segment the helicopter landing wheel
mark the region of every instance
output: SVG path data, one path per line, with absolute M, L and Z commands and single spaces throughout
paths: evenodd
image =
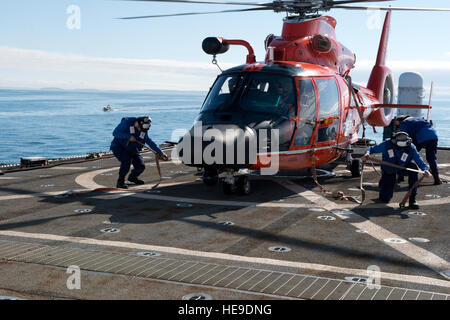
M 360 177 L 362 173 L 363 167 L 362 161 L 359 159 L 353 159 L 350 164 L 350 170 L 353 178 L 354 177 Z
M 204 184 L 208 186 L 213 186 L 217 184 L 219 180 L 217 170 L 205 170 L 202 178 Z
M 237 180 L 237 190 L 239 194 L 244 195 L 249 195 L 251 191 L 251 186 L 249 178 L 246 176 L 240 176 Z
M 236 192 L 237 188 L 236 182 L 231 184 L 225 181 L 223 181 L 223 190 L 224 194 L 229 195 L 230 195 Z

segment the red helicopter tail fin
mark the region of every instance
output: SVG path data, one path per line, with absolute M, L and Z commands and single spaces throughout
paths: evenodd
M 376 63 L 372 70 L 368 83 L 367 88 L 373 92 L 380 104 L 384 104 L 386 105 L 393 104 L 395 95 L 394 90 L 394 84 L 392 71 L 386 66 L 386 58 L 390 26 L 391 11 L 387 11 L 380 42 L 378 52 Z M 392 119 L 394 109 L 380 109 L 372 111 L 368 116 L 366 120 L 371 119 L 372 125 L 377 126 L 388 126 Z
M 377 66 L 384 66 L 386 61 L 386 58 L 388 43 L 390 29 L 390 25 L 391 11 L 388 11 L 386 15 L 380 42 L 378 52 L 376 63 Z
M 385 86 L 389 81 L 388 85 L 391 86 L 390 82 L 393 82 L 393 76 L 391 71 L 386 65 L 385 66 L 390 26 L 390 21 L 391 11 L 387 11 L 382 34 L 379 47 L 378 52 L 376 63 L 371 73 L 368 83 L 367 88 L 373 91 L 377 99 L 382 103 L 390 104 L 394 101 L 385 101 Z M 391 91 L 391 100 L 394 94 L 393 88 L 389 88 Z

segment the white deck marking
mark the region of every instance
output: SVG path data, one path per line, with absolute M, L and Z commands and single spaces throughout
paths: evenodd
M 5 176 L 7 177 L 3 176 L 0 176 L 0 180 L 10 180 L 21 179 L 18 177 L 13 177 Z
M 146 199 L 158 200 L 162 201 L 181 202 L 212 205 L 231 206 L 249 207 L 253 206 L 260 207 L 285 208 L 307 208 L 313 206 L 309 204 L 288 203 L 272 202 L 262 202 L 229 201 L 211 200 L 194 198 L 167 196 L 152 194 L 134 193 L 131 191 L 140 191 L 149 190 L 148 185 L 147 186 L 135 187 L 127 190 L 120 194 L 121 197 L 130 196 Z M 94 178 L 99 174 L 119 169 L 117 168 L 119 167 L 106 169 L 98 170 L 82 174 L 76 177 L 75 182 L 86 188 L 91 189 L 105 188 L 105 187 L 94 182 Z M 157 188 L 160 188 L 191 183 L 195 183 L 195 181 L 181 181 L 183 182 L 178 182 L 162 184 Z
M 90 167 L 78 167 L 72 166 L 74 167 L 62 166 L 56 166 L 48 169 L 55 170 L 83 170 L 90 169 Z
M 6 196 L 0 196 L 0 201 L 9 200 L 20 199 L 24 199 L 38 197 L 52 196 L 64 194 L 72 190 L 60 190 L 62 191 L 57 191 L 41 193 L 23 194 L 24 195 L 19 194 L 15 194 Z M 90 190 L 84 189 L 83 189 L 74 190 L 77 192 L 88 191 Z
M 331 272 L 348 275 L 360 276 L 367 277 L 367 270 L 363 269 L 354 269 L 325 265 L 292 261 L 287 261 L 265 258 L 251 257 L 228 254 L 216 252 L 210 252 L 191 250 L 178 248 L 117 241 L 102 240 L 90 238 L 75 237 L 47 234 L 29 233 L 14 231 L 0 231 L 0 235 L 4 236 L 46 240 L 68 242 L 72 243 L 93 245 L 125 248 L 146 251 L 154 251 L 180 255 L 226 260 L 230 261 L 254 263 L 258 264 L 287 267 L 324 272 Z M 381 272 L 380 276 L 384 279 L 445 287 L 450 289 L 450 281 L 421 276 L 409 275 Z
M 175 202 L 180 202 L 213 205 L 228 206 L 251 207 L 258 207 L 281 208 L 307 208 L 315 206 L 311 204 L 288 203 L 270 202 L 262 202 L 264 203 L 256 202 L 232 201 L 209 200 L 203 199 L 181 197 L 165 196 L 148 194 L 138 193 L 128 193 L 121 196 L 131 196 L 146 199 Z
M 412 259 L 439 273 L 450 268 L 450 264 L 444 259 L 408 241 L 406 243 L 398 244 L 385 242 L 384 239 L 389 238 L 401 238 L 401 237 L 377 225 L 371 221 L 359 215 L 362 220 L 361 222 L 354 222 L 350 224 L 360 230 L 362 230 L 384 244 L 389 246 Z M 316 193 L 294 183 L 290 181 L 285 181 L 281 184 L 290 190 L 307 199 L 328 210 L 337 209 L 341 207 L 335 203 Z M 341 219 L 345 220 L 349 218 L 349 216 L 336 213 L 333 213 Z
M 94 182 L 94 179 L 97 175 L 111 171 L 117 170 L 120 168 L 118 167 L 114 167 L 112 168 L 97 170 L 85 173 L 80 175 L 75 178 L 75 182 L 81 186 L 88 189 L 95 189 L 104 188 L 105 186 L 100 185 Z

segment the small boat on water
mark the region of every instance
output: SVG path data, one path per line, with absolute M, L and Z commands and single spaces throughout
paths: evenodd
M 108 112 L 113 111 L 112 107 L 109 105 L 105 107 L 103 107 L 103 111 L 106 112 Z

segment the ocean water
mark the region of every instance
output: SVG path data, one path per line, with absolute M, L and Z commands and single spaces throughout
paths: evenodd
M 112 132 L 123 117 L 150 115 L 153 120 L 149 135 L 158 144 L 172 140 L 172 134 L 175 129 L 187 130 L 192 126 L 207 92 L 177 92 L 159 91 L 137 92 L 115 92 L 48 90 L 12 90 L 0 89 L 0 163 L 18 163 L 21 157 L 38 156 L 53 158 L 85 154 L 91 152 L 109 151 L 109 146 L 112 139 Z M 450 146 L 450 100 L 434 97 L 432 117 L 439 135 L 439 146 Z M 380 142 L 382 138 L 382 130 L 376 135 L 369 126 L 366 131 L 366 136 Z M 113 108 L 113 112 L 104 112 L 103 107 L 109 104 Z
M 171 140 L 173 129 L 184 129 L 189 130 L 198 114 L 206 93 L 172 92 L 103 92 L 93 91 L 89 92 L 56 90 L 0 90 L 0 163 L 19 163 L 21 157 L 38 156 L 53 158 L 85 154 L 91 152 L 109 151 L 109 146 L 113 138 L 112 132 L 123 117 L 151 115 L 153 122 L 148 135 L 158 144 Z M 113 108 L 113 112 L 104 112 L 103 107 L 109 105 Z

